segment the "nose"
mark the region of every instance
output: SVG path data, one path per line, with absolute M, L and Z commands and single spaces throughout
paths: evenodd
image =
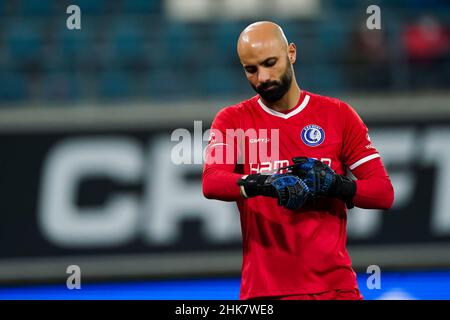
M 258 80 L 259 84 L 261 84 L 269 81 L 270 79 L 270 74 L 268 70 L 264 68 L 261 68 L 258 73 Z

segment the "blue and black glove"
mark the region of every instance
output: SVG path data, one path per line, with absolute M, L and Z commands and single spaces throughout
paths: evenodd
M 308 198 L 309 196 L 309 190 L 306 184 L 298 177 L 294 175 L 284 174 L 275 174 L 271 175 L 257 174 L 251 174 L 244 178 L 238 180 L 238 184 L 241 188 L 241 193 L 247 198 L 260 195 L 277 198 L 279 205 L 291 210 L 296 210 L 302 207 Z
M 356 192 L 356 183 L 348 177 L 336 174 L 329 166 L 318 160 L 312 158 L 302 157 L 294 157 L 293 160 L 294 164 L 292 172 L 302 179 L 309 189 L 311 194 L 311 198 L 317 198 L 322 196 L 326 196 L 338 198 L 342 200 L 346 203 L 348 208 L 353 208 L 354 206 L 352 200 Z

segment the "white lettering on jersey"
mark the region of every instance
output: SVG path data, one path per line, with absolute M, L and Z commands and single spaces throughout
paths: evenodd
M 289 160 L 274 160 L 276 161 L 270 162 L 270 161 L 258 163 L 251 163 L 249 164 L 250 170 L 250 174 L 262 174 L 274 171 L 283 167 L 289 166 Z M 326 164 L 330 167 L 332 162 L 330 158 L 321 158 L 320 161 Z M 287 171 L 283 170 L 279 170 L 278 174 L 279 173 L 284 173 Z M 312 159 L 316 159 L 318 158 L 314 158 Z

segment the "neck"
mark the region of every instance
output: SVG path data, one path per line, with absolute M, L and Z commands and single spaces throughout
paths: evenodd
M 295 79 L 296 78 L 294 78 L 289 89 L 283 97 L 279 100 L 271 103 L 261 98 L 266 106 L 276 111 L 286 111 L 291 109 L 295 107 L 297 104 L 300 97 L 301 92 L 299 87 Z

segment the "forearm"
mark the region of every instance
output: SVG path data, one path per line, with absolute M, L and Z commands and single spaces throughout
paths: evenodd
M 361 208 L 372 209 L 390 209 L 392 206 L 394 195 L 392 184 L 388 178 L 378 177 L 373 177 L 368 179 L 356 181 L 356 193 L 353 199 L 354 205 Z
M 206 198 L 227 201 L 235 201 L 241 198 L 240 188 L 237 184 L 238 179 L 242 177 L 242 174 L 236 173 L 229 170 L 229 168 L 225 169 L 220 168 L 217 166 L 206 166 L 203 172 L 202 179 L 203 194 Z
M 387 173 L 380 159 L 375 159 L 365 165 L 366 167 L 358 168 L 353 172 L 358 179 L 356 182 L 356 193 L 352 200 L 353 204 L 358 207 L 368 209 L 390 209 L 392 206 L 394 198 L 394 189 Z

